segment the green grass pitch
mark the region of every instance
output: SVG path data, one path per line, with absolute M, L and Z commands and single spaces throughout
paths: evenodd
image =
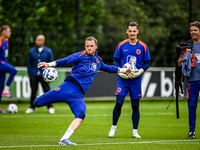
M 85 119 L 79 128 L 70 138 L 71 141 L 77 143 L 77 146 L 62 146 L 58 145 L 58 141 L 64 134 L 74 117 L 67 104 L 63 103 L 58 103 L 54 104 L 55 110 L 56 108 L 55 114 L 48 114 L 46 107 L 38 108 L 36 109 L 36 113 L 32 114 L 25 114 L 25 110 L 28 108 L 29 104 L 24 102 L 20 103 L 15 102 L 19 109 L 18 114 L 0 114 L 0 150 L 2 149 L 39 150 L 56 150 L 65 149 L 72 150 L 70 149 L 83 150 L 103 150 L 107 149 L 112 150 L 127 150 L 131 149 L 138 150 L 187 150 L 191 149 L 196 150 L 200 150 L 200 109 L 198 106 L 197 112 L 196 139 L 186 139 L 189 130 L 188 123 L 188 116 L 187 101 L 182 99 L 179 103 L 180 119 L 176 119 L 175 101 L 172 102 L 168 110 L 166 109 L 170 101 L 156 100 L 158 101 L 147 101 L 141 100 L 140 105 L 140 122 L 138 130 L 142 138 L 138 139 L 132 138 L 132 126 L 131 115 L 132 113 L 130 101 L 126 100 L 122 109 L 122 113 L 117 126 L 117 132 L 114 138 L 109 138 L 108 133 L 110 129 L 112 121 L 112 111 L 115 103 L 114 101 L 106 102 L 86 102 L 87 110 Z M 8 103 L 3 103 L 2 108 L 6 110 Z

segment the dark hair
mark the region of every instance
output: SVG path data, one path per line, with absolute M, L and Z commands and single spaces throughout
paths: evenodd
M 127 27 L 128 28 L 130 26 L 136 26 L 138 29 L 138 24 L 135 22 L 130 22 Z
M 193 26 L 195 26 L 199 28 L 200 31 L 200 22 L 199 21 L 195 21 L 190 23 L 190 27 Z
M 93 40 L 97 46 L 98 44 L 98 43 L 97 39 L 91 36 L 89 37 L 87 37 L 85 41 L 92 41 Z
M 7 28 L 11 28 L 7 25 L 2 25 L 0 28 L 0 33 L 3 33 L 1 32 L 7 29 Z

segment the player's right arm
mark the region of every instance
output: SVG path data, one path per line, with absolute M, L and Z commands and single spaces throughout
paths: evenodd
M 53 67 L 57 65 L 56 62 L 57 61 L 52 61 L 54 62 L 45 63 L 47 62 L 40 62 L 37 66 L 38 68 L 43 67 L 42 70 L 43 70 L 49 67 Z
M 114 57 L 113 60 L 113 65 L 119 67 L 120 67 L 120 59 Z
M 67 57 L 60 59 L 57 60 L 52 62 L 47 63 L 45 62 L 40 62 L 37 66 L 38 68 L 43 67 L 42 69 L 44 70 L 45 69 L 49 67 L 53 67 L 58 66 L 58 67 L 62 66 L 78 61 L 78 60 L 83 58 L 79 57 L 83 55 L 81 54 L 85 54 L 84 51 L 82 52 L 78 52 L 68 56 L 69 57 Z

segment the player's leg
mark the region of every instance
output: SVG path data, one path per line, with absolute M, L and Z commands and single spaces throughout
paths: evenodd
M 33 103 L 35 98 L 36 98 L 37 88 L 38 90 L 38 84 L 39 82 L 38 77 L 31 75 L 29 77 L 30 81 L 31 93 L 30 103 L 30 107 L 26 110 L 26 113 L 34 113 L 35 111 L 35 107 Z
M 41 95 L 36 97 L 33 103 L 34 106 L 37 107 L 42 107 L 52 103 L 62 102 L 66 102 L 66 95 L 63 90 L 61 90 L 60 86 L 56 88 L 45 93 Z
M 16 75 L 17 71 L 12 65 L 6 62 L 5 61 L 3 65 L 1 65 L 1 71 L 2 69 L 5 73 L 9 73 L 10 74 L 7 80 L 6 84 L 2 93 L 2 96 L 6 97 L 11 98 L 13 97 L 9 91 L 10 85 L 11 84 L 13 80 L 15 75 Z
M 1 94 L 2 93 L 4 85 L 5 79 L 5 73 L 0 72 L 0 92 Z M 0 109 L 0 113 L 7 113 L 1 109 L 1 102 L 2 96 L 0 93 Z M 0 67 L 1 67 L 1 66 L 0 65 Z
M 138 128 L 140 116 L 139 107 L 139 99 L 131 99 L 131 104 L 133 112 L 132 111 L 132 116 L 133 130 L 133 137 L 137 138 L 141 138 L 141 135 L 140 137 L 137 130 Z
M 78 145 L 76 143 L 72 143 L 69 139 L 70 137 L 81 124 L 83 120 L 84 119 L 79 118 L 75 118 L 72 122 L 63 136 L 59 141 L 58 144 L 61 145 Z
M 80 86 L 78 85 L 72 85 L 69 87 L 71 91 L 69 91 L 70 95 L 67 100 L 67 102 L 69 105 L 73 114 L 75 115 L 75 118 L 69 126 L 67 130 L 60 140 L 59 143 L 59 145 L 76 145 L 76 143 L 73 143 L 69 141 L 70 136 L 76 131 L 81 124 L 85 117 L 86 111 L 86 106 L 84 100 L 84 95 L 82 90 Z
M 36 107 L 40 107 L 45 106 L 52 103 L 63 102 L 69 103 L 70 96 L 71 92 L 73 92 L 74 88 L 70 86 L 70 85 L 66 83 L 68 82 L 64 82 L 63 84 L 56 88 L 47 92 L 42 95 L 37 97 L 34 102 L 34 104 Z M 82 121 L 83 120 L 77 119 L 75 119 L 71 124 L 71 128 L 68 128 L 68 129 L 59 142 L 59 145 L 76 145 L 76 143 L 72 143 L 69 139 L 69 138 L 80 125 Z M 70 90 L 71 90 L 73 91 L 69 91 Z M 81 110 L 80 108 L 79 110 Z
M 189 134 L 188 138 L 195 138 L 195 133 L 196 117 L 196 113 L 198 98 L 199 93 L 200 81 L 196 81 L 198 82 L 188 82 L 189 86 L 188 87 L 188 94 L 189 92 L 188 98 L 189 96 L 188 101 L 189 118 Z
M 112 125 L 116 126 L 118 121 L 121 114 L 121 109 L 123 105 L 125 97 L 126 96 L 118 95 L 116 97 L 116 103 L 113 110 L 113 120 Z
M 50 89 L 49 83 L 44 81 L 43 77 L 41 77 L 43 76 L 39 77 L 40 82 L 42 86 L 44 93 L 48 92 Z M 55 109 L 54 109 L 52 104 L 48 104 L 47 107 L 49 113 L 54 114 L 55 113 Z
M 130 93 L 131 101 L 132 111 L 132 115 L 133 131 L 133 137 L 136 138 L 141 138 L 141 137 L 138 133 L 138 128 L 140 117 L 139 104 L 139 100 L 141 97 L 141 84 L 133 84 L 135 85 L 130 85 Z
M 71 103 L 69 103 L 69 107 L 70 105 L 71 110 L 75 116 L 75 118 L 69 126 L 67 130 L 60 140 L 59 143 L 59 145 L 76 145 L 75 143 L 71 144 L 66 143 L 65 141 L 69 140 L 69 139 L 74 132 L 78 129 L 85 117 L 86 111 L 86 106 L 83 100 L 84 99 L 80 99 L 78 98 L 73 100 L 75 101 Z
M 125 97 L 128 92 L 128 87 L 126 85 L 119 82 L 118 83 L 116 90 L 116 101 L 113 111 L 112 125 L 109 133 L 108 136 L 112 138 L 115 136 L 117 125 L 117 123 L 121 114 L 121 109 L 123 105 Z
M 113 116 L 112 121 L 113 119 L 112 125 L 110 131 L 108 135 L 109 137 L 113 138 L 115 135 L 117 127 L 117 123 L 121 114 L 121 110 L 125 97 L 126 96 L 117 95 L 116 98 L 116 103 L 113 110 Z
M 77 91 L 74 87 L 73 83 L 69 82 L 71 81 L 66 81 L 61 84 L 61 85 L 56 88 L 45 93 L 41 95 L 36 97 L 33 104 L 35 105 L 33 106 L 40 107 L 45 106 L 49 104 L 61 102 L 65 102 L 68 103 L 69 101 L 70 96 Z

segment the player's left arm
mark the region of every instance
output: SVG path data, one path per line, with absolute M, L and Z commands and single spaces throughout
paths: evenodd
M 117 73 L 118 71 L 118 67 L 112 65 L 108 65 L 102 62 L 102 59 L 101 61 L 101 65 L 100 70 L 103 71 L 111 73 Z
M 142 67 L 142 68 L 145 72 L 150 66 L 150 60 L 145 61 L 142 63 L 144 63 Z
M 130 74 L 131 72 L 131 68 L 130 70 L 131 66 L 127 67 L 129 68 L 120 68 L 116 66 L 112 65 L 108 65 L 104 63 L 101 61 L 101 66 L 100 70 L 111 73 L 123 73 Z
M 144 49 L 143 61 L 143 65 L 141 69 L 143 69 L 143 71 L 146 71 L 150 66 L 150 61 L 151 59 L 148 46 L 145 44 L 146 48 L 146 50 Z

